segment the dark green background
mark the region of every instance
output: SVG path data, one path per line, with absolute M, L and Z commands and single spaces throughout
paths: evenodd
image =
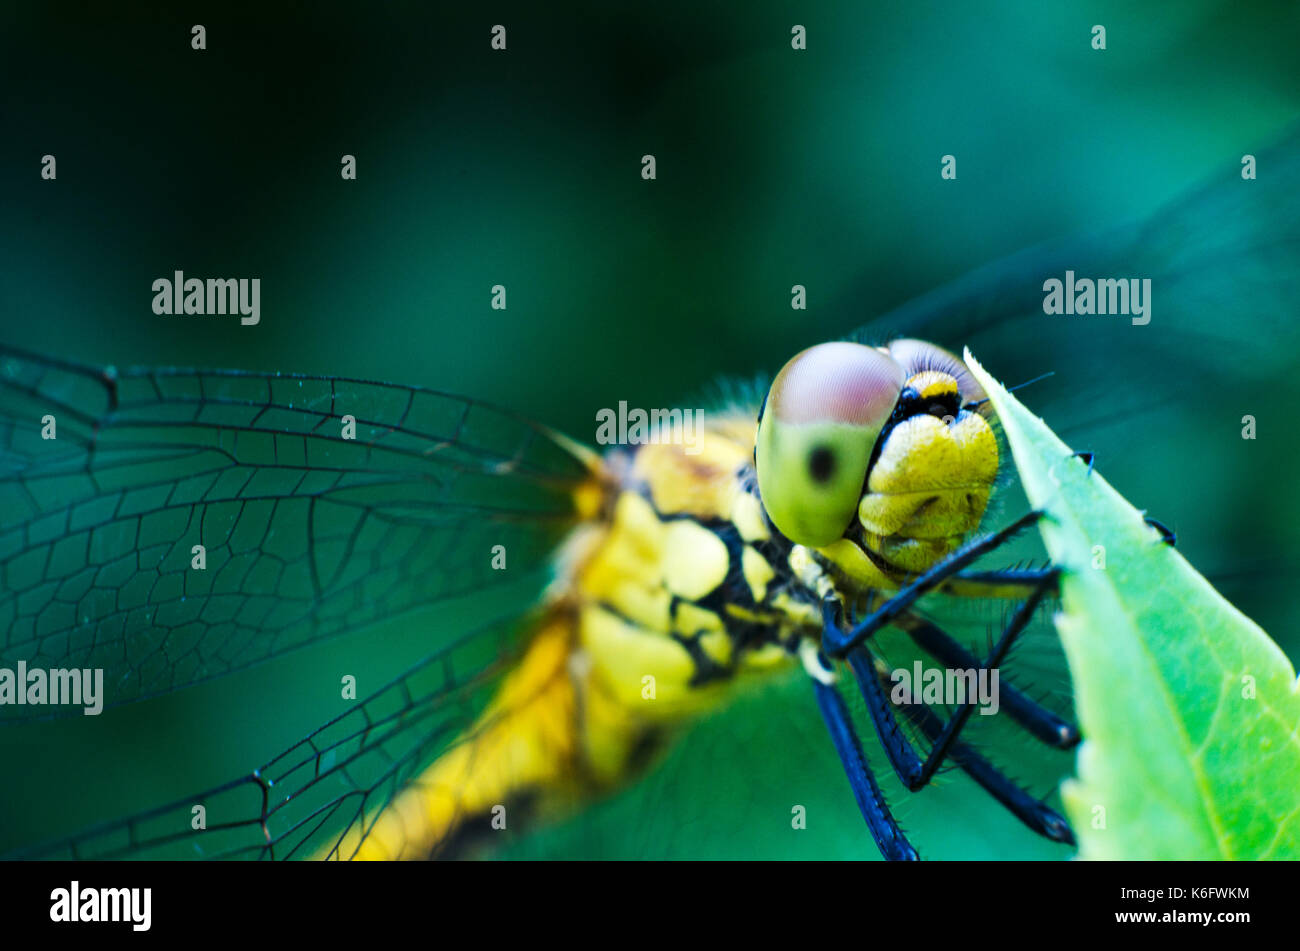
M 836 336 L 978 265 L 1039 241 L 1140 217 L 1273 139 L 1300 114 L 1299 8 L 1293 3 L 952 3 L 921 4 L 662 3 L 624 11 L 614 4 L 496 4 L 480 13 L 427 4 L 199 6 L 191 15 L 162 4 L 0 10 L 0 340 L 83 361 L 119 364 L 190 364 L 344 375 L 423 384 L 510 406 L 590 442 L 598 407 L 693 405 L 715 377 L 769 374 L 799 348 Z M 420 645 L 371 632 L 222 681 L 85 722 L 0 733 L 0 849 L 142 808 L 240 774 L 338 710 L 333 672 L 340 656 L 372 683 L 395 673 Z M 779 686 L 706 724 L 644 794 L 522 854 L 872 855 L 803 684 Z M 898 808 L 926 855 L 1058 855 L 954 782 Z M 181 268 L 190 276 L 261 277 L 262 322 L 154 316 L 150 283 Z M 1255 503 L 1272 475 L 1214 502 L 1259 523 L 1256 545 L 1184 538 L 1194 565 L 1289 565 L 1295 503 L 1263 513 Z M 1180 436 L 1161 456 L 1099 463 L 1156 514 L 1178 507 L 1200 408 L 1186 405 L 1175 419 Z M 1296 654 L 1289 592 L 1261 584 L 1240 586 L 1233 596 Z M 1070 354 L 1025 352 L 979 355 L 1008 381 L 1069 367 Z M 810 806 L 809 831 L 789 831 L 789 802 Z M 491 24 L 508 26 L 508 52 L 489 50 Z M 940 181 L 939 157 L 957 155 L 958 182 Z M 42 154 L 58 156 L 58 182 L 39 180 Z M 789 309 L 791 284 L 809 287 L 807 312 Z M 790 24 L 808 27 L 809 50 L 790 50 Z M 190 23 L 207 26 L 208 50 L 190 50 Z M 340 180 L 339 157 L 357 155 L 359 180 Z M 1108 50 L 1089 48 L 1091 24 L 1107 25 Z M 640 156 L 657 156 L 658 181 L 640 179 Z M 489 308 L 489 288 L 508 287 L 508 310 Z

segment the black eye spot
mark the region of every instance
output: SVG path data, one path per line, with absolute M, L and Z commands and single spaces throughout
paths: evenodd
M 813 449 L 809 457 L 809 472 L 815 482 L 824 483 L 829 480 L 835 469 L 835 458 L 833 452 L 825 446 L 820 446 Z

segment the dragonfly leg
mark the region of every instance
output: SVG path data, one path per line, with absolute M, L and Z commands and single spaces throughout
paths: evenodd
M 1030 597 L 1041 584 L 1054 581 L 1057 577 L 1056 569 L 1049 565 L 1039 568 L 1015 568 L 960 572 L 947 580 L 941 587 L 941 591 L 961 597 L 1020 601 Z
M 1176 534 L 1160 522 L 1151 518 L 1145 518 L 1146 523 L 1157 529 L 1161 534 L 1165 543 L 1172 547 L 1176 546 Z M 1088 467 L 1086 475 L 1090 476 L 1094 470 L 1095 454 L 1090 451 L 1079 451 L 1071 454 L 1071 458 L 1077 457 L 1086 462 Z
M 1176 545 L 1176 534 L 1160 522 L 1151 518 L 1145 518 L 1146 523 L 1157 529 L 1161 534 L 1164 542 L 1172 547 Z M 1095 456 L 1093 452 L 1087 451 L 1079 451 L 1071 454 L 1071 458 L 1077 457 L 1086 462 L 1088 467 L 1086 475 L 1090 477 L 1094 468 Z
M 1087 463 L 1088 468 L 1086 476 L 1090 476 L 1093 473 L 1095 457 L 1094 453 L 1090 451 L 1079 451 L 1071 454 L 1071 458 L 1079 458 Z
M 865 648 L 854 648 L 846 658 L 854 674 L 879 737 L 899 777 L 910 790 L 917 791 L 925 786 L 940 767 L 975 708 L 976 698 L 966 698 L 939 732 L 927 757 L 922 760 L 900 728 L 889 699 L 880 681 L 872 655 Z M 1038 605 L 1050 588 L 1046 581 L 1016 610 L 989 656 L 979 667 L 982 671 L 1000 666 L 1015 639 L 1029 623 Z M 828 623 L 833 621 L 828 612 Z
M 925 594 L 941 586 L 963 568 L 982 555 L 999 547 L 1016 534 L 1039 520 L 1044 513 L 1034 510 L 998 532 L 973 539 L 902 588 L 865 618 L 847 631 L 842 631 L 838 624 L 825 624 L 823 631 L 823 649 L 829 657 L 843 659 L 868 638 L 906 611 Z M 1038 598 L 1044 593 L 1039 589 Z
M 1175 547 L 1177 538 L 1176 533 L 1159 521 L 1153 518 L 1148 517 L 1144 517 L 1144 521 L 1160 533 L 1164 542 L 1171 547 Z
M 911 861 L 920 858 L 891 813 L 868 763 L 843 699 L 830 679 L 814 676 L 812 680 L 818 704 L 844 768 L 863 817 L 876 844 L 885 859 Z
M 1075 839 L 1066 819 L 1009 778 L 966 743 L 957 742 L 951 748 L 951 757 L 961 769 L 1029 828 L 1050 840 L 1075 845 Z M 899 705 L 903 713 L 933 741 L 943 732 L 943 722 L 922 702 L 910 698 Z M 1005 691 L 1001 702 L 1007 703 Z
M 1062 718 L 1012 686 L 1000 684 L 1000 708 L 1028 732 L 1046 744 L 1061 749 L 1071 749 L 1082 739 L 1077 726 Z M 980 661 L 968 650 L 933 623 L 908 613 L 895 623 L 908 634 L 916 644 L 946 667 L 957 669 L 977 669 Z

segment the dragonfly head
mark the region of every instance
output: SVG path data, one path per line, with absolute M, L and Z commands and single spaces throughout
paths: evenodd
M 934 344 L 902 338 L 880 348 L 845 342 L 826 343 L 804 350 L 789 361 L 774 380 L 760 414 L 755 457 L 759 488 L 766 511 L 777 528 L 795 543 L 821 549 L 847 537 L 898 570 L 921 572 L 955 548 L 981 521 L 997 474 L 999 456 L 985 395 L 960 359 Z

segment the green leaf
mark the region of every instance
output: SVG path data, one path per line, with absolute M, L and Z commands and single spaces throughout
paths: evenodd
M 1050 429 L 988 375 L 967 351 L 966 362 L 987 393 L 1000 421 L 1030 503 L 1046 513 L 1039 525 L 1052 561 L 1062 569 L 1061 612 L 1055 620 L 1071 670 L 1080 725 L 1086 738 L 1078 753 L 1077 775 L 1061 791 L 1080 843 L 1080 857 L 1090 859 L 1201 859 L 1300 858 L 1300 698 L 1294 667 L 1267 634 L 1224 599 L 1095 471 L 1091 474 Z

